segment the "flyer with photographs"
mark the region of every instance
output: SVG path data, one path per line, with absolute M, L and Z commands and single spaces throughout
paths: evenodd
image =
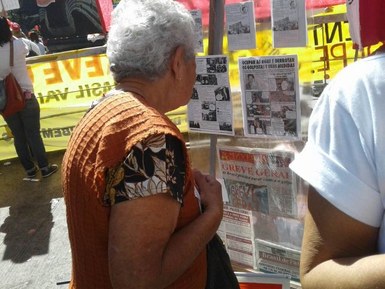
M 242 103 L 244 134 L 249 137 L 275 137 L 291 139 L 299 139 L 301 134 L 300 115 L 300 102 L 298 72 L 298 62 L 297 55 L 283 55 L 281 56 L 245 57 L 238 59 L 239 66 L 242 96 Z
M 223 179 L 229 199 L 229 205 L 246 210 L 256 211 L 270 216 L 294 218 L 298 218 L 297 188 L 296 177 L 294 173 L 290 170 L 289 165 L 294 159 L 294 152 L 290 151 L 241 147 L 235 147 L 222 145 L 218 145 L 217 150 L 220 174 Z
M 229 197 L 229 205 L 246 210 L 256 211 L 272 216 L 296 218 L 298 216 L 297 203 L 297 186 L 294 173 L 290 170 L 289 165 L 294 159 L 294 153 L 290 151 L 266 149 L 259 149 L 243 147 L 235 147 L 222 145 L 218 145 L 217 149 L 219 165 L 219 169 L 225 185 L 225 188 Z
M 275 48 L 290 47 L 305 47 L 307 43 L 307 26 L 305 4 L 305 0 L 271 0 L 272 21 L 273 45 Z
M 230 88 L 228 69 L 228 58 L 224 55 L 196 57 L 196 81 L 193 89 L 193 93 L 188 105 L 188 121 L 190 130 L 213 134 L 234 135 L 233 118 L 233 109 Z
M 252 1 L 248 2 L 237 3 L 225 5 L 226 19 L 227 34 L 228 42 L 228 47 L 230 51 L 246 49 L 252 49 L 256 48 L 256 33 L 255 22 L 254 3 Z
M 191 10 L 190 13 L 192 16 L 195 22 L 195 52 L 197 53 L 202 52 L 204 51 L 203 46 L 203 31 L 202 18 L 202 14 L 200 10 Z

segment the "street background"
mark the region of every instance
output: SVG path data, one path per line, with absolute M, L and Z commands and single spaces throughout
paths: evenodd
M 51 176 L 38 182 L 23 181 L 25 174 L 17 158 L 0 162 L 0 270 L 1 274 L 0 283 L 0 289 L 39 288 L 39 289 L 68 288 L 67 282 L 70 278 L 71 266 L 71 258 L 67 230 L 64 201 L 61 190 L 60 168 L 64 150 L 48 153 L 49 162 L 59 164 L 59 171 Z

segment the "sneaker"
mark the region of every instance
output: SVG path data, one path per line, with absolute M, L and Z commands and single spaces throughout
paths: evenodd
M 41 169 L 41 173 L 43 178 L 49 177 L 50 176 L 55 173 L 58 169 L 58 166 L 55 164 L 51 164 L 46 167 Z
M 27 173 L 27 177 L 30 178 L 34 178 L 37 174 L 39 170 L 39 168 L 35 166 L 34 168 L 26 171 Z

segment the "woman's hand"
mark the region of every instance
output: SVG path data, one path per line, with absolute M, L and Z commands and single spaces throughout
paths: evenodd
M 196 185 L 200 194 L 201 200 L 203 207 L 205 213 L 213 213 L 218 214 L 219 220 L 221 220 L 223 215 L 223 207 L 222 190 L 220 182 L 217 181 L 215 177 L 206 174 L 202 174 L 199 170 L 194 170 L 194 173 Z

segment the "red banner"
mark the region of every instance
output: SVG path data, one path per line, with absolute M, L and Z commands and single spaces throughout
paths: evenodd
M 111 18 L 111 13 L 113 9 L 112 2 L 111 0 L 97 0 L 96 3 L 97 7 L 101 22 L 102 27 L 104 32 L 108 32 L 109 30 Z

